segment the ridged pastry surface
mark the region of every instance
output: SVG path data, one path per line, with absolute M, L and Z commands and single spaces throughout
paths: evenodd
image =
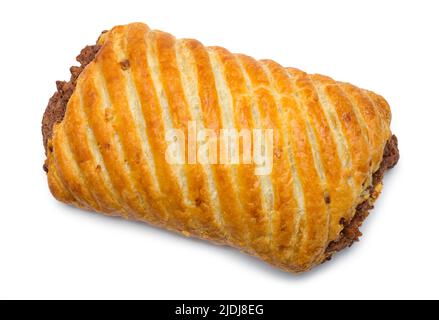
M 249 56 L 233 54 L 221 47 L 206 47 L 193 39 L 178 39 L 167 33 L 150 29 L 145 24 L 135 23 L 116 27 L 101 36 L 98 42 L 101 47 L 95 58 L 79 76 L 75 89 L 68 103 L 64 119 L 54 126 L 53 134 L 48 143 L 47 161 L 49 186 L 55 197 L 63 202 L 102 213 L 138 220 L 193 236 L 232 246 L 292 272 L 304 271 L 325 260 L 327 245 L 338 239 L 343 228 L 342 221 L 349 221 L 354 217 L 356 207 L 364 201 L 365 192 L 372 183 L 372 174 L 379 169 L 386 143 L 391 137 L 390 126 L 391 116 L 389 106 L 382 97 L 366 90 L 319 75 L 311 75 L 296 69 L 283 67 L 271 60 L 256 60 Z M 187 131 L 189 121 L 195 121 L 198 128 L 211 129 L 217 132 L 222 128 L 249 129 L 273 129 L 273 165 L 271 174 L 259 176 L 254 174 L 255 164 L 228 165 L 224 164 L 169 164 L 166 160 L 166 132 L 175 129 Z

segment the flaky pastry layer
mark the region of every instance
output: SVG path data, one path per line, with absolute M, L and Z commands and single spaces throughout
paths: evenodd
M 296 69 L 283 67 L 271 60 L 258 60 L 217 47 L 206 47 L 194 39 L 177 39 L 167 33 L 150 29 L 145 24 L 135 23 L 116 27 L 102 34 L 96 46 L 87 47 L 79 59 L 82 66 L 73 69 L 71 82 L 58 84 L 58 91 L 52 98 L 43 120 L 43 132 L 47 158 L 45 166 L 51 191 L 58 200 L 82 208 L 141 221 L 192 236 L 231 246 L 291 272 L 303 272 L 326 260 L 335 252 L 356 240 L 358 228 L 361 223 L 358 213 L 367 211 L 380 192 L 382 175 L 378 182 L 374 175 L 394 165 L 397 160 L 396 138 L 392 138 L 390 129 L 391 113 L 387 102 L 378 94 L 320 75 L 311 75 Z M 189 164 L 173 165 L 166 161 L 166 131 L 174 129 L 187 130 L 188 121 L 195 121 L 199 127 L 218 131 L 223 128 L 250 129 L 274 129 L 273 170 L 269 176 L 254 175 L 254 165 Z M 393 155 L 392 161 L 387 160 L 385 151 Z

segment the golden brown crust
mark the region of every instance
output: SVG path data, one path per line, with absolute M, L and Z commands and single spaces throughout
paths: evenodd
M 48 127 L 54 132 L 47 139 L 47 163 L 49 187 L 56 198 L 66 203 L 104 213 L 143 221 L 185 234 L 232 246 L 291 272 L 305 271 L 328 259 L 328 245 L 342 241 L 346 222 L 355 221 L 356 208 L 364 199 L 383 158 L 384 148 L 391 136 L 390 127 L 391 113 L 387 103 L 380 95 L 319 75 L 309 75 L 297 69 L 285 68 L 270 60 L 258 61 L 248 56 L 233 54 L 220 47 L 205 47 L 196 40 L 186 39 L 179 40 L 164 32 L 151 30 L 143 23 L 116 27 L 101 36 L 98 42 L 100 49 L 93 60 L 80 74 L 61 121 Z M 227 165 L 223 164 L 169 164 L 166 160 L 166 133 L 173 128 L 187 132 L 189 121 L 195 121 L 199 128 L 211 129 L 218 134 L 222 128 L 248 129 L 273 129 L 273 169 L 268 176 L 256 176 L 254 164 Z

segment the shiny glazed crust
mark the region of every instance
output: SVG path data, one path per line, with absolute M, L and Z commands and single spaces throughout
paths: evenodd
M 136 23 L 117 27 L 102 35 L 98 41 L 100 49 L 95 58 L 80 74 L 62 121 L 54 125 L 52 134 L 47 143 L 47 165 L 49 188 L 58 200 L 82 208 L 141 221 L 192 236 L 235 247 L 290 272 L 303 272 L 326 260 L 330 255 L 327 251 L 328 245 L 339 240 L 345 222 L 353 219 L 357 206 L 367 199 L 374 172 L 379 169 L 386 143 L 391 137 L 390 127 L 391 115 L 387 102 L 380 95 L 319 75 L 310 75 L 296 69 L 283 67 L 271 60 L 258 61 L 248 56 L 231 53 L 221 47 L 204 47 L 200 42 L 190 39 L 176 39 L 170 34 L 149 29 L 145 24 Z M 196 121 L 198 127 L 218 131 L 222 128 L 274 129 L 273 171 L 267 176 L 255 176 L 253 165 L 170 165 L 165 159 L 167 144 L 164 133 L 171 129 L 183 129 L 186 133 L 188 120 Z

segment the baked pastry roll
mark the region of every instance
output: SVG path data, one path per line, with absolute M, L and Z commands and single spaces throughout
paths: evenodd
M 47 159 L 44 166 L 47 173 L 50 190 L 56 199 L 84 209 L 141 221 L 184 234 L 231 246 L 290 272 L 303 272 L 327 260 L 336 252 L 352 244 L 361 234 L 358 229 L 381 191 L 383 172 L 394 166 L 398 159 L 397 141 L 390 131 L 391 113 L 387 102 L 378 94 L 320 75 L 311 75 L 296 69 L 283 67 L 271 60 L 256 60 L 243 54 L 233 54 L 221 47 L 206 47 L 196 40 L 175 38 L 170 34 L 150 29 L 146 24 L 134 23 L 103 32 L 96 45 L 86 47 L 77 58 L 81 66 L 72 68 L 70 82 L 57 82 L 57 91 L 51 99 L 44 115 L 42 130 Z M 191 123 L 202 129 L 221 135 L 221 129 L 251 130 L 256 129 L 272 133 L 271 148 L 272 153 L 271 170 L 263 174 L 256 174 L 256 161 L 236 164 L 216 162 L 188 161 L 190 150 L 179 152 L 185 163 L 173 163 L 167 158 L 169 145 L 168 133 L 175 129 L 188 134 Z M 242 159 L 245 151 L 239 146 L 235 151 Z M 271 147 L 267 144 L 260 149 L 266 151 Z M 189 145 L 187 135 L 183 145 Z

